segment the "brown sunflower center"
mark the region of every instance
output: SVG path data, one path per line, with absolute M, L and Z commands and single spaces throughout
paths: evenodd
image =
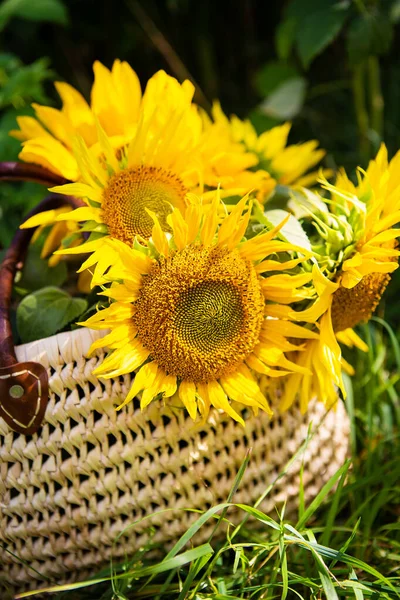
M 152 357 L 166 372 L 187 380 L 197 382 L 206 382 L 230 373 L 249 355 L 258 341 L 264 310 L 264 300 L 258 277 L 251 263 L 241 258 L 238 252 L 225 249 L 191 246 L 167 258 L 160 258 L 144 280 L 139 297 L 135 304 L 134 320 L 140 341 L 150 352 Z
M 135 236 L 139 235 L 146 239 L 151 237 L 154 222 L 146 209 L 152 210 L 158 217 L 163 230 L 169 230 L 166 219 L 171 212 L 173 205 L 182 208 L 186 190 L 181 180 L 173 173 L 160 168 L 148 166 L 138 166 L 140 167 L 126 169 L 112 176 L 103 192 L 102 207 L 102 217 L 109 230 L 111 236 L 131 245 Z
M 354 326 L 363 321 L 368 321 L 379 303 L 380 299 L 390 280 L 390 275 L 379 273 L 373 273 L 365 276 L 355 287 L 348 289 L 340 286 L 337 291 L 333 294 L 332 307 L 332 322 L 334 331 L 338 332 Z

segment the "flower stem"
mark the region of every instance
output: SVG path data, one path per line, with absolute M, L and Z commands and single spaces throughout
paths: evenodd
M 371 56 L 368 60 L 368 70 L 369 86 L 370 100 L 371 122 L 371 126 L 382 140 L 383 135 L 383 123 L 384 99 L 382 94 L 380 78 L 380 70 L 378 58 L 375 56 Z
M 369 117 L 367 109 L 364 84 L 365 78 L 365 64 L 360 64 L 354 71 L 352 81 L 354 105 L 359 134 L 359 147 L 362 160 L 366 163 L 370 157 L 370 141 L 368 133 L 369 133 Z

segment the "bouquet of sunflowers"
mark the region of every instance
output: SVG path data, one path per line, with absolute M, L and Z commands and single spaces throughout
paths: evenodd
M 188 80 L 181 84 L 161 70 L 149 80 L 143 93 L 137 76 L 127 63 L 116 60 L 111 70 L 96 62 L 90 106 L 79 92 L 66 83 L 55 83 L 63 104 L 61 110 L 34 104 L 36 117 L 19 117 L 19 129 L 10 133 L 22 141 L 21 160 L 32 165 L 43 181 L 58 183 L 49 190 L 74 203 L 39 213 L 26 221 L 22 228 L 37 228 L 46 236 L 42 254 L 75 266 L 80 274 L 78 296 L 92 300 L 79 306 L 73 322 L 104 333 L 92 344 L 91 353 L 102 346 L 110 352 L 94 374 L 104 379 L 135 373 L 131 387 L 120 408 L 139 395 L 143 411 L 153 401 L 181 403 L 193 419 L 207 418 L 211 405 L 243 423 L 237 403 L 271 413 L 270 398 L 277 398 L 283 411 L 299 399 L 302 412 L 314 396 L 328 407 L 335 405 L 339 390 L 345 398 L 342 369 L 351 374 L 353 369 L 342 357 L 341 344 L 367 351 L 367 346 L 352 328 L 370 318 L 397 265 L 396 239 L 400 233 L 394 226 L 400 221 L 400 152 L 389 163 L 385 145 L 353 182 L 343 170 L 335 174 L 318 166 L 325 154 L 316 141 L 287 146 L 290 124 L 281 125 L 258 135 L 250 122 L 226 116 L 217 102 L 209 115 L 193 102 L 194 87 Z

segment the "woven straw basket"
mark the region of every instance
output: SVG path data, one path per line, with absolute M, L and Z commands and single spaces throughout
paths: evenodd
M 252 505 L 275 479 L 306 438 L 310 422 L 315 432 L 303 457 L 305 500 L 311 499 L 344 461 L 348 447 L 349 423 L 342 403 L 327 414 L 321 403 L 311 403 L 309 413 L 303 416 L 297 407 L 272 419 L 262 412 L 256 417 L 246 413 L 245 428 L 212 408 L 208 422 L 193 422 L 183 408 L 170 401 L 153 402 L 142 414 L 137 399 L 118 412 L 114 409 L 124 398 L 131 384 L 130 376 L 107 381 L 97 379 L 92 373 L 105 356 L 100 350 L 90 359 L 86 358 L 90 345 L 101 333 L 80 329 L 13 348 L 8 318 L 10 291 L 22 246 L 26 245 L 26 232 L 19 232 L 20 240 L 8 254 L 0 270 L 0 415 L 0 472 L 0 580 L 24 587 L 35 587 L 40 576 L 27 566 L 59 583 L 72 578 L 76 581 L 93 573 L 109 559 L 131 554 L 149 540 L 149 525 L 155 528 L 153 541 L 166 545 L 176 540 L 199 515 L 190 511 L 172 510 L 130 528 L 113 547 L 113 541 L 126 526 L 160 509 L 196 508 L 204 510 L 217 503 L 226 501 L 236 474 L 248 450 L 252 448 L 251 459 L 233 501 Z M 286 499 L 290 511 L 296 507 L 301 460 L 297 460 L 259 507 L 268 513 Z M 21 417 L 30 423 L 39 420 L 37 433 L 23 436 L 18 419 L 10 417 L 16 392 L 9 381 L 21 381 L 24 394 L 33 396 L 35 411 L 28 420 L 24 396 L 18 399 Z M 200 531 L 195 541 L 199 542 L 211 532 L 214 522 Z M 47 406 L 38 401 L 46 393 L 47 379 L 49 394 Z M 234 521 L 240 516 L 229 512 L 228 517 Z
M 342 404 L 326 415 L 322 404 L 312 404 L 308 414 L 303 416 L 297 408 L 270 420 L 266 414 L 247 418 L 245 429 L 230 418 L 213 411 L 207 423 L 193 423 L 181 407 L 153 403 L 142 414 L 136 401 L 117 413 L 115 406 L 121 402 L 130 384 L 130 377 L 104 382 L 91 374 L 104 355 L 100 352 L 89 360 L 85 357 L 91 343 L 100 334 L 90 330 L 77 330 L 18 347 L 17 356 L 20 361 L 39 361 L 48 369 L 50 398 L 41 432 L 28 438 L 14 432 L 4 421 L 0 420 L 0 540 L 11 552 L 43 574 L 61 581 L 67 572 L 83 570 L 85 576 L 110 558 L 132 552 L 148 540 L 149 521 L 130 529 L 112 551 L 113 540 L 130 523 L 161 508 L 191 508 L 206 509 L 212 504 L 225 501 L 246 452 L 252 446 L 251 459 L 234 502 L 253 503 L 273 480 L 305 439 L 310 420 L 316 432 L 308 446 L 304 461 L 304 479 L 306 498 L 314 496 L 345 459 L 348 442 L 348 421 Z M 171 511 L 152 521 L 157 529 L 153 540 L 160 543 L 177 539 L 197 516 L 193 512 Z M 296 462 L 289 473 L 265 500 L 262 509 L 271 512 L 276 504 L 287 499 L 293 508 L 298 492 L 300 462 Z M 6 552 L 0 550 L 0 577 L 19 582 L 27 581 L 36 575 Z

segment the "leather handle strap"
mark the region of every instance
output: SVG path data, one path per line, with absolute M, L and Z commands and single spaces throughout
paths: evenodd
M 10 321 L 10 311 L 12 290 L 16 272 L 22 268 L 28 246 L 36 228 L 17 231 L 0 267 L 0 415 L 8 424 L 15 431 L 28 435 L 35 433 L 40 426 L 43 419 L 48 400 L 48 378 L 46 369 L 38 363 L 31 362 L 19 363 L 16 356 L 12 335 L 12 329 Z M 82 201 L 75 198 L 53 194 L 42 201 L 28 214 L 27 219 L 43 211 L 59 208 L 66 205 L 76 208 L 82 206 Z
M 38 165 L 27 163 L 9 162 L 0 162 L 0 181 L 27 181 L 49 186 L 61 185 L 68 182 L 68 180 Z

